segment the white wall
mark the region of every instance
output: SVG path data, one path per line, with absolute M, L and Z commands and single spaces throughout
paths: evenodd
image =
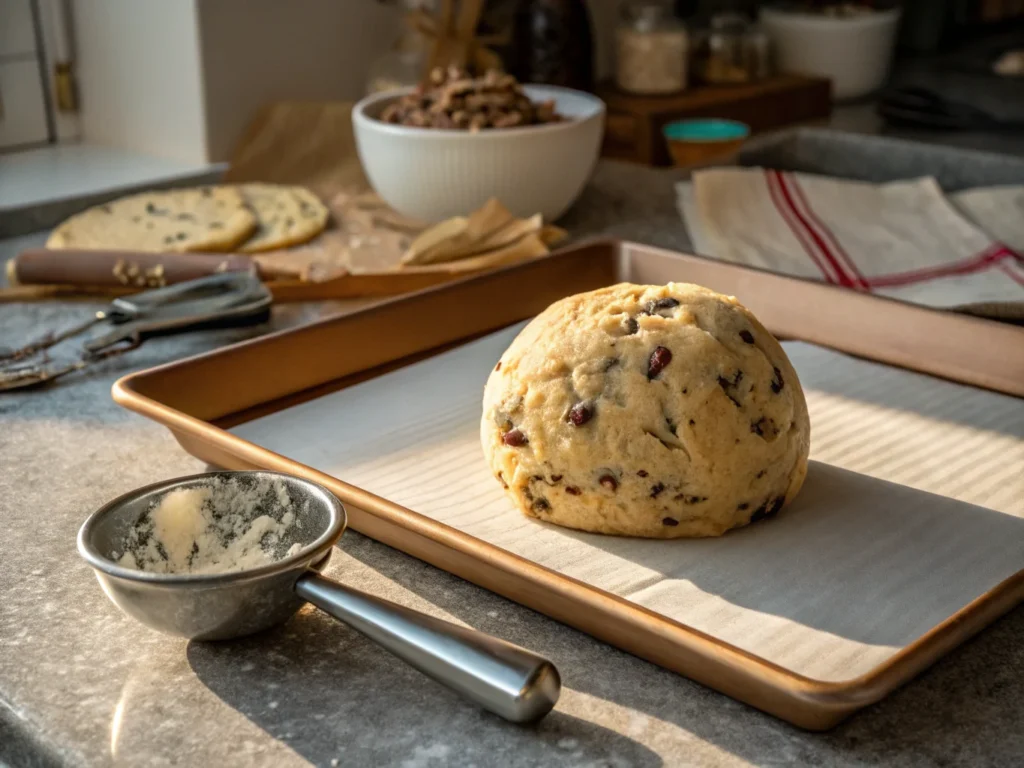
M 199 22 L 207 121 L 207 143 L 210 160 L 226 160 L 250 119 L 263 104 L 279 100 L 354 100 L 364 94 L 368 65 L 389 48 L 399 30 L 400 11 L 368 0 L 198 0 Z
M 82 137 L 87 142 L 121 147 L 188 162 L 205 162 L 208 155 L 200 68 L 195 0 L 73 0 L 71 6 L 78 61 Z
M 226 160 L 255 113 L 265 104 L 279 100 L 354 100 L 363 94 L 369 65 L 391 45 L 400 29 L 401 11 L 394 5 L 384 5 L 374 0 L 71 0 L 80 93 L 82 137 L 87 142 L 117 146 L 192 163 Z M 594 21 L 599 75 L 609 74 L 612 37 L 616 19 L 617 0 L 588 0 Z

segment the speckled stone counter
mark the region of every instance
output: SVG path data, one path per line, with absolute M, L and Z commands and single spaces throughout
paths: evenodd
M 826 734 L 805 733 L 352 532 L 329 566 L 328 574 L 401 604 L 502 636 L 550 656 L 562 671 L 564 691 L 557 709 L 536 727 L 516 727 L 484 713 L 406 667 L 351 630 L 308 608 L 284 626 L 253 638 L 221 644 L 188 643 L 153 633 L 117 612 L 75 552 L 75 534 L 84 516 L 112 497 L 153 481 L 204 470 L 164 429 L 112 404 L 110 383 L 127 372 L 210 349 L 264 330 L 218 331 L 151 341 L 131 355 L 44 391 L 0 395 L 0 762 L 15 766 L 55 765 L 438 766 L 882 765 L 886 766 L 1019 765 L 1024 758 L 1024 609 L 1018 609 L 896 694 Z M 576 233 L 607 232 L 669 247 L 687 247 L 672 196 L 673 173 L 602 163 L 597 179 L 566 223 Z M 14 343 L 47 327 L 68 323 L 96 306 L 88 303 L 0 304 L 0 343 Z M 335 305 L 275 309 L 274 327 L 284 327 L 339 309 Z M 41 234 L 0 242 L 0 261 L 44 239 Z

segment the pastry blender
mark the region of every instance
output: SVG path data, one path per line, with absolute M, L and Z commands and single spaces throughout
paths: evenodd
M 226 272 L 116 299 L 105 309 L 75 326 L 59 331 L 50 331 L 34 341 L 14 350 L 0 350 L 0 391 L 38 386 L 87 367 L 97 362 L 133 350 L 150 337 L 194 330 L 257 324 L 269 319 L 272 295 L 254 272 Z M 76 361 L 64 363 L 54 363 L 46 353 L 51 347 L 105 324 L 107 330 L 84 341 Z

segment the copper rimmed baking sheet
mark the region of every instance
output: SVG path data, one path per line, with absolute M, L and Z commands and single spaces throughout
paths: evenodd
M 522 321 L 559 296 L 622 279 L 642 281 L 693 280 L 740 296 L 773 331 L 865 354 L 863 327 L 883 358 L 957 379 L 968 354 L 972 381 L 1009 392 L 1024 381 L 1022 329 L 925 310 L 713 262 L 630 246 L 601 244 L 394 302 L 375 312 L 340 318 L 129 377 L 114 388 L 118 401 L 168 424 L 191 453 L 223 466 L 267 466 L 294 471 L 327 483 L 352 507 L 354 528 L 804 727 L 823 728 L 888 692 L 1020 600 L 1024 589 L 1024 481 L 1014 467 L 1024 466 L 1024 403 L 1014 397 L 850 357 L 809 343 L 785 342 L 808 395 L 812 418 L 812 465 L 807 485 L 792 508 L 779 518 L 712 541 L 654 542 L 579 534 L 528 521 L 511 509 L 484 464 L 476 437 L 482 381 Z M 490 334 L 385 373 L 379 366 L 488 330 Z M 266 376 L 244 375 L 255 364 Z

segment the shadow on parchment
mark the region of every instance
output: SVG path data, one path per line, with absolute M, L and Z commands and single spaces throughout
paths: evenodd
M 771 520 L 750 525 L 717 538 L 681 540 L 650 540 L 585 533 L 541 523 L 548 532 L 607 552 L 674 581 L 651 584 L 628 598 L 655 610 L 671 601 L 672 592 L 682 580 L 738 606 L 779 617 L 843 638 L 871 645 L 901 647 L 909 644 L 977 598 L 1024 567 L 1024 519 L 811 460 L 805 484 L 793 504 Z
M 977 430 L 1024 440 L 1024 410 L 1014 396 L 1001 394 L 835 351 L 806 342 L 785 342 L 784 347 L 798 373 L 803 388 L 811 400 L 812 435 L 815 417 L 813 397 L 814 393 L 826 393 L 843 399 L 881 407 L 895 413 L 913 413 L 936 422 L 962 425 Z
M 197 677 L 220 699 L 314 765 L 368 766 L 409 764 L 424 765 L 606 765 L 605 756 L 617 755 L 616 765 L 656 768 L 663 764 L 658 755 L 624 735 L 554 710 L 538 724 L 526 726 L 507 723 L 422 675 L 354 631 L 309 606 L 284 625 L 260 634 L 231 642 L 187 644 L 187 660 Z
M 1018 642 L 1024 634 L 1024 606 L 1015 610 L 906 686 L 824 734 L 803 731 L 680 676 L 614 648 L 454 576 L 351 531 L 345 537 L 344 550 L 350 556 L 473 627 L 527 647 L 552 659 L 561 672 L 564 690 L 575 690 L 676 726 L 755 765 L 853 765 L 906 766 L 967 764 L 1000 766 L 1013 751 L 1012 740 L 1024 747 L 1024 733 L 1018 732 L 1024 697 L 1024 677 L 1018 673 L 1023 655 Z M 562 722 L 568 735 L 579 739 L 572 720 Z M 679 756 L 679 763 L 688 764 L 685 754 Z

